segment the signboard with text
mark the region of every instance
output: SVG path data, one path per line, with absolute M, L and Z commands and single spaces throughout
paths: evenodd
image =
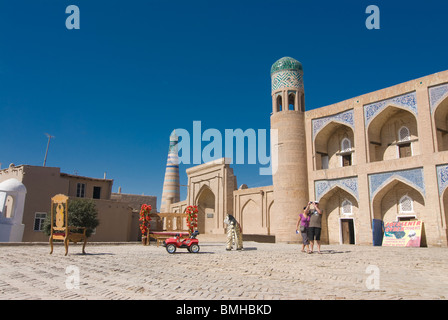
M 382 246 L 413 247 L 420 247 L 423 221 L 413 221 L 391 222 L 385 224 L 384 229 L 384 234 L 383 239 Z

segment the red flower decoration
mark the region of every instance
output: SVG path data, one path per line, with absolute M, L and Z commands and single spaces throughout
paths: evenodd
M 187 225 L 189 229 L 189 233 L 192 234 L 195 228 L 197 228 L 198 224 L 197 223 L 197 219 L 198 207 L 196 206 L 188 206 L 186 209 L 187 218 L 186 219 Z
M 145 234 L 146 234 L 150 227 L 150 221 L 153 220 L 149 217 L 152 208 L 151 205 L 143 204 L 141 207 L 140 214 L 139 222 L 140 220 L 140 228 L 142 235 Z

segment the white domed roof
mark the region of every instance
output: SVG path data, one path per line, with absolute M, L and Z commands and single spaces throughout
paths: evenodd
M 11 178 L 0 183 L 0 193 L 1 191 L 6 192 L 20 192 L 27 193 L 25 185 L 18 180 L 14 178 Z

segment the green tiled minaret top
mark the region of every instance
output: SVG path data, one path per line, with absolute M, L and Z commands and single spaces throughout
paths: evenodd
M 283 57 L 274 63 L 271 68 L 271 75 L 276 72 L 284 70 L 290 70 L 303 71 L 303 69 L 302 64 L 298 61 L 290 57 Z

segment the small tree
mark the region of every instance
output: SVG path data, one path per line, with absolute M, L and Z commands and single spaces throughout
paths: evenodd
M 95 204 L 93 200 L 87 199 L 76 199 L 68 201 L 68 225 L 75 227 L 86 227 L 86 236 L 89 237 L 93 231 L 99 224 L 98 216 L 98 212 Z M 51 232 L 51 225 L 50 221 L 51 217 L 51 214 L 47 214 L 47 216 L 43 226 L 43 230 L 45 234 L 49 236 Z

